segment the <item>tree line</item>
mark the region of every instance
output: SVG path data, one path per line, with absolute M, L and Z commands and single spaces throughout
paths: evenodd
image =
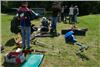
M 61 6 L 66 5 L 68 6 L 68 8 L 72 5 L 78 5 L 80 14 L 81 15 L 95 14 L 100 14 L 100 1 L 59 1 L 61 2 Z M 30 9 L 31 8 L 45 8 L 47 12 L 48 11 L 51 11 L 51 8 L 53 1 L 28 1 Z M 9 13 L 10 12 L 9 9 L 14 8 L 18 8 L 20 5 L 22 1 L 1 1 L 1 12 L 4 13 Z

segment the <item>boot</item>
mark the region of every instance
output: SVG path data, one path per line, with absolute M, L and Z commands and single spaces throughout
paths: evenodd
M 53 29 L 50 29 L 50 34 L 53 34 Z
M 90 47 L 88 46 L 82 46 L 80 49 L 81 52 L 83 52 L 83 51 L 88 49 Z

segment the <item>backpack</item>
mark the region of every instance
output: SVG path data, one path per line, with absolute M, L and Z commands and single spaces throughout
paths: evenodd
M 12 21 L 11 19 L 10 31 L 13 33 L 18 34 L 16 33 L 21 32 L 20 25 L 20 19 L 19 21 L 17 17 L 13 17 Z

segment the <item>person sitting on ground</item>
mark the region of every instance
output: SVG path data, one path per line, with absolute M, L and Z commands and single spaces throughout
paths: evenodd
M 41 26 L 40 24 L 41 28 L 40 31 L 41 33 L 45 33 L 49 31 L 49 23 L 46 17 L 43 17 L 41 22 Z
M 82 53 L 83 52 L 85 48 L 86 51 L 88 48 L 88 47 L 83 45 L 78 42 L 73 34 L 75 33 L 72 31 L 70 31 L 66 33 L 64 37 L 65 37 L 65 42 L 68 43 L 69 43 L 79 46 L 81 48 L 79 49 Z

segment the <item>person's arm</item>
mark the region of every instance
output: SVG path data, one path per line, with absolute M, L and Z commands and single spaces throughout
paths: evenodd
M 30 9 L 29 13 L 30 17 L 30 21 L 31 20 L 35 19 L 39 17 L 39 14 L 34 12 L 34 11 Z
M 19 20 L 20 18 L 20 16 L 22 7 L 19 7 L 17 10 L 16 18 L 17 16 Z
M 71 15 L 71 6 L 69 9 L 69 15 Z
M 79 15 L 79 8 L 77 8 L 77 15 Z

